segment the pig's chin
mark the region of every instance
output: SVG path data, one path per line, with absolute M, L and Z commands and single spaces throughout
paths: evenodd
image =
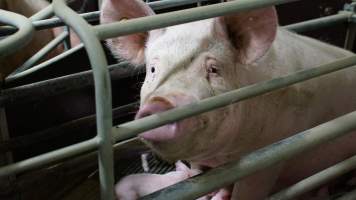
M 154 142 L 152 143 L 161 142 L 170 141 L 175 139 L 176 138 L 180 135 L 179 124 L 177 123 L 171 123 L 151 130 L 143 133 L 139 135 L 140 138 L 149 142 Z

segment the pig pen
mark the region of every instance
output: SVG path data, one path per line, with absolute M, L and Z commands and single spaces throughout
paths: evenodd
M 128 173 L 138 172 L 140 167 L 140 154 L 148 150 L 134 138 L 143 131 L 194 115 L 234 103 L 296 83 L 352 66 L 356 63 L 355 57 L 338 60 L 332 63 L 226 93 L 203 101 L 193 106 L 187 106 L 159 114 L 160 121 L 154 115 L 130 122 L 137 107 L 138 81 L 142 81 L 143 67 L 134 68 L 125 62 L 116 63 L 113 59 L 107 58 L 99 40 L 199 20 L 277 4 L 281 25 L 292 31 L 305 33 L 331 43 L 353 50 L 354 44 L 354 3 L 347 1 L 317 1 L 311 2 L 291 0 L 241 0 L 228 2 L 169 0 L 149 2 L 152 8 L 166 14 L 105 25 L 88 25 L 82 18 L 94 23 L 98 20 L 99 12 L 93 12 L 79 15 L 68 9 L 63 0 L 54 0 L 53 5 L 40 12 L 37 19 L 33 21 L 9 12 L 0 11 L 0 22 L 19 28 L 17 33 L 14 28 L 2 27 L 0 33 L 5 38 L 0 41 L 0 58 L 22 47 L 34 31 L 66 24 L 77 32 L 84 44 L 71 48 L 66 35 L 59 41 L 67 44 L 67 51 L 52 59 L 36 65 L 37 61 L 32 62 L 29 69 L 23 68 L 6 78 L 3 84 L 0 101 L 2 106 L 0 114 L 1 128 L 0 147 L 2 151 L 0 172 L 2 193 L 1 199 L 82 199 L 114 199 L 113 194 L 114 177 L 118 178 Z M 195 177 L 143 198 L 144 199 L 194 199 L 224 185 L 229 184 L 258 170 L 269 166 L 356 129 L 355 113 L 351 113 L 245 156 L 240 161 L 212 170 L 201 176 Z M 290 199 L 335 177 L 352 171 L 355 164 L 355 158 L 351 158 L 335 166 L 272 196 L 271 199 Z M 356 199 L 355 192 L 351 191 L 342 198 Z M 303 12 L 303 16 L 293 16 L 312 7 L 319 11 Z M 66 72 L 57 69 L 67 65 L 76 66 L 76 69 L 67 67 Z M 61 19 L 46 19 L 52 12 Z M 35 124 L 30 120 L 34 115 L 40 123 Z M 81 110 L 80 114 L 70 113 L 75 108 Z M 64 110 L 68 103 L 73 104 L 70 110 Z M 53 105 L 63 108 L 56 111 L 52 110 Z M 91 86 L 95 86 L 95 110 L 93 90 Z M 84 71 L 89 64 L 93 70 Z M 168 164 L 164 172 L 172 168 Z M 83 48 L 88 53 L 89 63 Z M 182 9 L 191 8 L 187 10 L 169 12 Z M 79 61 L 73 61 L 77 57 L 81 57 Z M 96 182 L 99 175 L 100 185 Z M 112 78 L 112 90 L 109 73 Z M 80 107 L 87 103 L 89 107 Z M 300 139 L 308 137 L 308 141 Z M 114 173 L 114 159 L 116 164 Z M 45 113 L 46 109 L 52 112 Z M 54 69 L 59 70 L 54 74 Z M 64 105 L 58 106 L 65 101 Z

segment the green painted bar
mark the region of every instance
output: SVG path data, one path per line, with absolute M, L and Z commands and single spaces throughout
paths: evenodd
M 11 54 L 19 50 L 30 42 L 33 36 L 34 30 L 31 21 L 27 18 L 21 15 L 3 10 L 0 9 L 0 22 L 5 24 L 9 24 L 18 28 L 19 30 L 14 34 L 4 39 L 0 40 L 0 58 Z
M 356 168 L 356 155 L 352 157 L 324 170 L 297 183 L 273 195 L 266 200 L 287 200 L 294 199 L 300 195 L 315 189 L 331 180 L 336 178 L 353 170 Z
M 13 80 L 16 80 L 16 77 L 21 76 L 21 73 L 19 72 L 24 72 L 38 62 L 51 51 L 54 49 L 65 40 L 68 35 L 68 32 L 63 32 L 41 49 L 24 63 L 23 65 L 18 68 L 11 74 L 7 77 Z
M 200 20 L 214 17 L 236 13 L 255 9 L 259 8 L 291 2 L 300 1 L 298 0 L 236 0 L 233 1 L 200 7 L 177 11 L 156 15 L 141 18 L 137 18 L 113 23 L 107 24 L 102 24 L 95 27 L 95 29 L 100 39 L 105 39 L 129 34 L 138 32 L 142 32 L 159 28 Z
M 113 158 L 113 143 L 112 136 L 110 131 L 112 126 L 112 106 L 111 85 L 109 73 L 107 67 L 108 66 L 103 48 L 99 40 L 95 34 L 95 32 L 91 25 L 87 23 L 84 19 L 79 16 L 65 4 L 65 0 L 54 0 L 52 4 L 55 14 L 60 18 L 77 33 L 85 47 L 93 70 L 95 91 L 97 135 L 99 148 L 98 158 L 101 198 L 103 200 L 114 200 L 114 181 Z
M 27 69 L 27 70 L 14 75 L 13 76 L 9 76 L 5 78 L 5 83 L 11 83 L 21 79 L 31 74 L 49 66 L 54 63 L 69 56 L 74 53 L 82 49 L 84 46 L 83 44 L 79 44 L 79 45 L 68 50 L 56 56 L 37 65 L 32 67 L 33 68 Z M 0 98 L 1 100 L 1 96 L 0 94 Z
M 207 0 L 162 0 L 160 1 L 147 3 L 151 6 L 151 8 L 155 10 L 159 10 L 167 8 L 172 8 L 178 6 L 186 5 L 191 4 L 198 2 L 209 1 Z M 48 19 L 42 20 L 46 17 L 45 13 L 44 13 L 36 17 L 37 20 L 33 22 L 33 26 L 34 26 L 36 30 L 40 30 L 62 26 L 65 24 L 61 20 L 57 18 Z M 95 12 L 91 12 L 80 14 L 81 18 L 82 17 L 88 21 L 95 21 L 99 20 L 100 15 L 100 11 L 93 11 Z M 13 33 L 17 30 L 16 29 L 12 27 L 0 27 L 0 36 L 9 34 Z M 45 12 L 50 12 L 50 9 L 53 9 L 47 7 L 48 11 Z M 48 17 L 48 15 L 50 13 L 46 13 Z
M 356 129 L 356 111 L 355 111 L 313 128 L 300 133 L 292 137 L 280 141 L 263 148 L 241 158 L 238 162 L 229 164 L 216 168 L 212 169 L 203 175 L 194 177 L 144 197 L 140 200 L 168 200 L 182 200 L 195 199 L 202 196 L 223 186 L 229 185 L 244 177 L 252 174 L 257 171 L 268 167 L 299 154 L 312 148 L 341 136 L 355 129 Z
M 67 75 L 55 78 L 32 83 L 11 88 L 5 89 L 1 91 L 0 102 L 0 106 L 4 106 L 15 105 L 19 103 L 31 102 L 48 97 L 83 88 L 94 85 L 93 79 L 92 70 L 89 70 L 81 72 Z M 142 74 L 144 70 L 144 66 L 133 67 L 126 62 L 116 64 L 112 65 L 111 64 L 108 68 L 112 77 L 111 80 L 117 80 L 129 77 L 135 74 Z
M 210 1 L 208 0 L 164 0 L 160 1 L 150 2 L 148 4 L 151 8 L 155 10 L 159 10 L 169 8 L 180 6 L 182 6 L 196 3 Z
M 339 13 L 334 15 L 324 17 L 311 20 L 290 25 L 284 26 L 286 29 L 297 32 L 304 32 L 311 31 L 322 28 L 326 27 L 343 23 L 347 23 L 349 20 L 353 15 L 353 14 L 354 13 L 350 12 L 343 11 Z
M 60 161 L 76 156 L 89 152 L 95 149 L 98 145 L 98 138 L 92 138 L 92 139 L 66 147 L 37 156 L 21 161 L 4 166 L 0 167 L 0 177 L 4 177 L 21 172 L 45 166 L 46 165 L 53 164 Z
M 53 15 L 53 8 L 51 4 L 50 5 L 36 13 L 30 17 L 31 22 L 32 21 L 36 21 L 41 20 L 52 17 Z

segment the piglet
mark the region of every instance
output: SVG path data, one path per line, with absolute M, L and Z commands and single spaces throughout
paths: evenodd
M 135 200 L 141 197 L 149 194 L 164 188 L 172 185 L 201 173 L 201 170 L 197 169 L 191 169 L 179 160 L 176 164 L 176 171 L 169 172 L 165 174 L 149 174 L 147 173 L 135 174 L 127 176 L 122 179 L 116 184 L 115 189 L 116 198 L 119 200 Z M 223 188 L 215 192 L 213 192 L 205 196 L 196 200 L 226 200 L 230 199 L 231 190 L 227 188 Z
M 176 170 L 162 175 L 160 174 L 146 174 L 148 173 L 136 174 L 130 175 L 125 177 L 116 184 L 115 188 L 115 192 L 117 199 L 122 200 L 134 200 L 159 190 L 163 188 L 174 184 L 183 180 L 187 179 L 200 173 L 200 170 L 191 169 L 186 166 L 183 162 L 179 161 L 176 164 Z

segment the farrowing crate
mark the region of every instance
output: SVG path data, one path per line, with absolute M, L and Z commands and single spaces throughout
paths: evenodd
M 54 0 L 52 5 L 38 13 L 30 20 L 17 14 L 0 10 L 0 22 L 18 27 L 19 31 L 14 34 L 15 28 L 6 27 L 1 29 L 2 34 L 12 35 L 0 41 L 0 56 L 4 56 L 21 48 L 25 43 L 26 38 L 30 37 L 33 31 L 62 25 L 62 22 L 74 29 L 84 44 L 68 50 L 64 53 L 50 60 L 30 68 L 34 63 L 29 62 L 18 69 L 16 74 L 6 78 L 5 82 L 13 82 L 39 69 L 80 49 L 85 48 L 89 56 L 91 64 L 93 70 L 69 76 L 64 79 L 57 79 L 33 85 L 30 92 L 25 93 L 9 89 L 3 92 L 0 101 L 3 107 L 9 102 L 18 99 L 29 97 L 36 91 L 52 88 L 51 92 L 56 93 L 54 87 L 71 89 L 78 84 L 78 80 L 89 80 L 92 72 L 95 82 L 87 81 L 83 85 L 95 85 L 97 136 L 86 141 L 5 166 L 0 167 L 0 177 L 4 177 L 29 170 L 98 149 L 101 190 L 101 199 L 113 199 L 114 174 L 113 169 L 113 143 L 118 143 L 134 137 L 142 132 L 156 127 L 218 108 L 316 77 L 352 66 L 356 64 L 356 56 L 346 58 L 324 65 L 242 88 L 214 97 L 203 100 L 193 105 L 189 105 L 162 113 L 158 114 L 162 120 L 157 120 L 156 115 L 113 126 L 111 112 L 111 93 L 109 72 L 103 50 L 99 40 L 199 20 L 274 5 L 292 2 L 298 0 L 242 0 L 227 2 L 125 21 L 95 26 L 89 25 L 84 19 L 89 20 L 98 18 L 99 12 L 87 13 L 80 16 L 67 7 L 64 0 Z M 356 111 L 338 118 L 266 147 L 243 157 L 239 162 L 230 164 L 211 170 L 202 176 L 192 178 L 147 196 L 142 199 L 193 199 L 218 188 L 222 185 L 230 184 L 259 170 L 296 155 L 332 139 L 339 137 L 355 129 Z M 345 48 L 349 49 L 354 45 L 355 30 L 352 25 L 355 19 L 353 2 L 345 7 L 345 10 L 334 15 L 287 26 L 286 28 L 295 31 L 304 31 L 347 22 L 350 24 L 346 37 Z M 275 195 L 270 199 L 287 199 L 310 188 L 321 184 L 329 178 L 356 167 L 355 156 L 340 163 L 301 182 L 303 187 L 293 186 Z M 176 5 L 203 1 L 166 0 L 151 3 L 151 6 L 158 9 Z M 63 42 L 67 42 L 68 33 L 65 32 L 48 45 L 47 50 Z M 38 60 L 44 56 L 46 50 L 33 56 Z M 53 13 L 61 19 L 44 19 Z M 117 68 L 127 63 L 121 63 L 108 68 Z

